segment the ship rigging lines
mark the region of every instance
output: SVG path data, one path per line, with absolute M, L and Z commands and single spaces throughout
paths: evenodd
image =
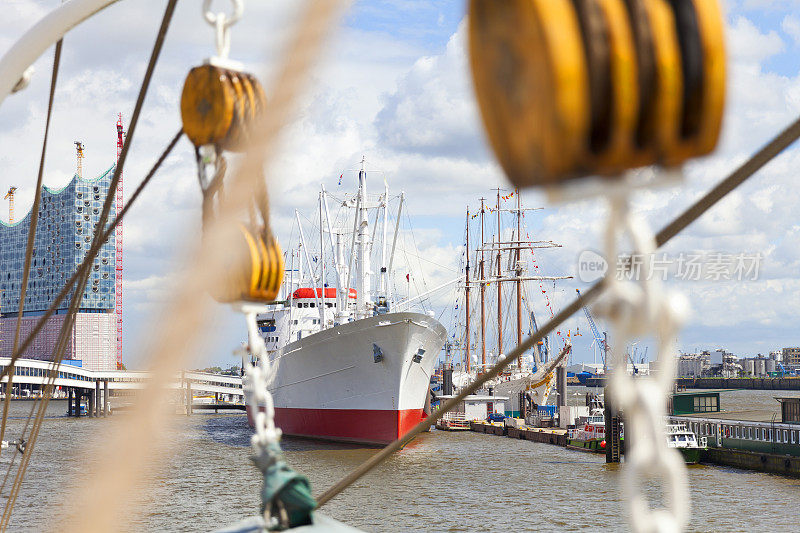
M 598 298 L 606 288 L 602 278 L 575 299 L 532 335 L 528 337 L 488 371 L 480 376 L 427 418 L 409 431 L 406 435 L 387 446 L 364 462 L 317 498 L 318 506 L 322 506 L 384 461 L 391 455 L 402 448 L 422 432 L 426 431 L 447 413 L 451 411 L 469 395 L 474 393 L 492 379 L 496 377 L 515 360 L 552 332 L 573 315 Z M 798 118 L 735 170 L 658 232 L 655 237 L 655 249 L 660 248 L 714 206 L 729 193 L 738 187 L 788 147 L 800 138 L 800 118 Z M 569 344 L 562 351 L 569 349 Z
M 242 207 L 256 179 L 252 169 L 268 162 L 275 153 L 275 137 L 293 109 L 299 92 L 306 85 L 310 64 L 318 55 L 326 28 L 332 25 L 339 5 L 345 3 L 332 0 L 327 2 L 311 2 L 300 16 L 296 34 L 290 43 L 287 59 L 278 74 L 272 112 L 258 128 L 258 144 L 251 147 L 241 171 L 234 178 L 230 201 L 220 218 L 224 222 L 231 221 L 236 210 Z M 103 498 L 83 500 L 80 505 L 93 508 L 93 516 L 85 516 L 73 527 L 77 530 L 110 530 L 124 494 L 140 479 L 147 452 L 145 448 L 148 440 L 154 438 L 163 421 L 163 413 L 158 408 L 160 382 L 156 380 L 148 391 L 148 395 L 126 423 L 126 430 L 111 441 L 115 462 L 101 461 L 106 475 L 95 480 L 95 495 Z M 192 255 L 186 275 L 174 292 L 174 300 L 168 311 L 182 311 L 170 328 L 162 328 L 154 334 L 153 352 L 157 357 L 153 365 L 156 370 L 166 374 L 187 358 L 186 334 L 201 321 L 204 305 L 185 306 L 209 280 L 225 271 L 217 250 L 225 248 L 223 222 L 218 222 L 209 233 L 209 244 Z M 376 454 L 319 497 L 319 506 L 323 505 L 434 423 L 466 397 L 495 377 L 506 367 L 584 306 L 597 298 L 606 289 L 602 280 L 591 287 L 520 344 L 485 374 L 408 433 Z M 661 247 L 800 137 L 799 119 L 656 235 L 656 246 Z M 144 83 L 130 130 L 115 176 L 121 171 L 146 87 Z M 70 282 L 80 288 L 85 282 L 85 262 Z M 176 1 L 171 0 L 166 12 L 170 13 Z M 69 290 L 66 286 L 58 298 L 63 299 Z M 117 470 L 115 479 L 108 479 L 115 466 Z M 209 247 L 216 247 L 217 257 L 209 252 Z M 120 464 L 118 460 L 121 452 L 126 460 Z M 148 76 L 155 63 L 152 56 Z M 23 349 L 19 348 L 13 355 L 17 358 Z M 105 206 L 110 206 L 111 192 Z M 95 242 L 102 232 L 95 233 Z M 161 31 L 156 48 L 163 36 Z M 10 374 L 8 367 L 2 375 Z M 109 214 L 104 206 L 104 217 Z M 257 148 L 266 150 L 257 154 Z
M 14 347 L 10 363 L 0 375 L 9 374 L 9 387 L 13 374 L 14 364 L 59 304 L 74 286 L 75 290 L 51 358 L 56 363 L 50 373 L 42 400 L 33 404 L 23 430 L 23 436 L 30 423 L 34 408 L 38 406 L 28 441 L 28 446 L 21 460 L 0 520 L 0 530 L 6 530 L 36 443 L 44 416 L 52 394 L 54 381 L 57 375 L 57 366 L 62 360 L 72 322 L 80 305 L 81 297 L 88 279 L 91 265 L 101 246 L 110 236 L 140 193 L 148 183 L 182 135 L 182 131 L 178 132 L 146 178 L 142 182 L 131 199 L 108 228 L 104 231 L 111 207 L 149 86 L 177 1 L 171 0 L 166 8 L 134 109 L 126 138 L 117 162 L 90 249 L 81 264 L 21 346 L 17 346 L 25 291 L 35 235 L 47 139 L 61 51 L 62 39 L 56 44 L 45 131 L 35 199 L 29 232 L 24 274 Z M 5 428 L 8 412 L 7 404 L 11 389 L 7 389 L 6 402 L 3 413 L 2 427 Z M 14 463 L 16 450 L 4 478 L 1 494 Z

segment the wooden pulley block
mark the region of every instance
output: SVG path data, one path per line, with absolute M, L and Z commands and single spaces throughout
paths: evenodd
M 555 183 L 586 175 L 618 175 L 628 169 L 651 164 L 675 165 L 711 151 L 717 143 L 723 110 L 725 66 L 722 17 L 717 0 L 471 0 L 469 23 L 470 57 L 477 99 L 490 144 L 510 180 L 518 187 Z
M 262 260 L 262 265 L 261 278 L 259 282 L 259 298 L 265 301 L 273 301 L 277 296 L 283 279 L 284 271 L 284 264 L 283 253 L 276 239 L 270 235 L 258 235 L 258 245 Z
M 225 139 L 232 124 L 236 94 L 225 69 L 211 65 L 203 65 L 193 68 L 188 74 L 184 84 L 181 100 L 181 114 L 184 132 L 193 144 L 197 146 L 212 144 L 219 144 Z
M 674 151 L 679 138 L 680 120 L 683 97 L 683 81 L 680 52 L 674 14 L 668 0 L 625 0 L 631 15 L 638 56 L 639 74 L 640 109 L 635 136 L 637 155 L 634 159 L 636 166 L 665 162 Z
M 576 172 L 576 168 L 585 154 L 590 122 L 590 112 L 587 64 L 578 20 L 571 0 L 471 0 L 469 15 L 469 44 L 471 65 L 476 95 L 489 141 L 500 163 L 512 182 L 519 187 L 555 182 Z
M 683 92 L 678 140 L 674 149 L 667 154 L 668 162 L 677 164 L 689 158 L 705 155 L 713 150 L 718 142 L 725 102 L 725 52 L 722 14 L 718 0 L 669 0 L 674 16 L 680 51 Z
M 640 111 L 639 67 L 630 14 L 624 0 L 573 0 L 581 27 L 583 48 L 589 63 L 590 114 L 591 118 L 587 148 L 582 159 L 575 162 L 573 173 L 617 174 L 628 166 L 635 152 L 634 139 Z
M 282 252 L 276 240 L 271 237 L 265 238 L 260 233 L 239 225 L 239 238 L 232 245 L 237 248 L 231 256 L 247 258 L 241 264 L 233 265 L 224 280 L 212 290 L 212 296 L 217 300 L 224 303 L 240 301 L 255 301 L 265 303 L 273 301 L 277 295 L 283 278 L 284 265 Z
M 181 100 L 181 113 L 184 131 L 195 146 L 212 145 L 231 151 L 239 151 L 243 149 L 247 141 L 248 130 L 265 107 L 266 101 L 263 88 L 256 78 L 250 74 L 206 64 L 192 69 L 189 73 L 184 84 Z

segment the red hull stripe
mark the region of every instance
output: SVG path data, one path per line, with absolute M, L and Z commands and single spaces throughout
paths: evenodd
M 403 436 L 425 417 L 423 409 L 395 410 L 319 409 L 275 408 L 275 423 L 286 435 L 371 444 L 387 444 Z

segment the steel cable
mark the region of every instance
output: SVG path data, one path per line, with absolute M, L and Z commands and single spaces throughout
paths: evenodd
M 139 117 L 152 76 L 154 68 L 164 40 L 177 0 L 170 0 L 165 13 L 141 87 L 132 116 L 125 141 L 109 187 L 109 192 L 104 203 L 100 218 L 97 228 L 102 228 L 107 219 L 116 190 L 138 122 Z M 8 374 L 9 369 L 19 356 L 30 344 L 66 296 L 70 288 L 80 277 L 80 269 L 70 279 L 62 289 L 48 309 L 19 348 L 11 354 L 12 363 L 0 372 L 0 379 Z M 104 241 L 97 238 L 100 235 L 96 232 L 95 237 L 84 261 L 82 266 L 88 265 L 95 257 Z
M 22 320 L 33 252 L 34 242 L 38 224 L 39 211 L 43 181 L 43 173 L 55 92 L 59 70 L 63 38 L 56 43 L 53 62 L 45 128 L 33 206 L 31 210 L 31 216 L 21 283 L 17 318 L 12 353 L 16 351 L 18 347 Z M 6 395 L 3 405 L 2 422 L 0 422 L 0 441 L 4 440 L 11 394 L 13 389 L 14 367 L 12 362 L 6 388 Z
M 114 221 L 105 232 L 100 242 L 105 242 L 113 232 L 117 224 L 120 223 L 127 212 L 133 206 L 140 195 L 151 181 L 157 171 L 171 152 L 183 134 L 182 128 L 173 138 L 163 152 L 154 165 L 136 189 Z M 4 476 L 2 483 L 0 483 L 0 496 L 3 493 L 9 474 L 15 463 L 15 459 L 18 453 L 15 447 L 11 461 Z M 23 428 L 20 438 L 25 438 L 26 432 L 33 415 L 34 409 L 38 406 L 39 402 L 32 403 L 31 409 L 27 417 L 26 424 Z M 48 374 L 48 387 L 57 377 L 57 368 L 55 364 Z M 50 395 L 46 389 L 43 397 L 47 397 L 49 403 Z
M 486 382 L 495 377 L 513 361 L 553 331 L 572 315 L 596 299 L 604 291 L 605 285 L 601 279 L 574 300 L 534 334 L 526 339 L 493 367 L 489 372 L 480 376 L 455 397 L 447 401 L 442 407 L 409 431 L 406 435 L 390 444 L 374 455 L 317 498 L 318 506 L 322 506 L 386 459 L 422 432 L 427 430 L 446 413 L 452 410 L 467 396 L 482 387 Z M 785 129 L 734 171 L 672 221 L 656 235 L 656 248 L 660 248 L 701 216 L 729 193 L 739 186 L 784 150 L 800 138 L 800 117 Z
M 57 370 L 57 366 L 61 360 L 76 313 L 80 305 L 90 270 L 90 266 L 92 259 L 87 252 L 87 260 L 78 271 L 77 282 L 69 309 L 61 328 L 56 346 L 53 352 L 53 362 L 44 399 L 41 403 L 31 433 L 31 437 L 20 465 L 0 523 L 0 530 L 4 530 L 7 526 L 26 470 L 30 460 L 49 399 Z M 116 166 L 96 229 L 90 251 L 95 250 L 95 255 L 104 241 L 100 239 L 105 233 L 101 230 L 106 224 L 128 152 L 130 148 L 149 86 L 178 0 L 169 0 L 156 39 L 134 109 L 126 138 Z M 12 356 L 12 361 L 9 366 L 13 366 L 14 356 L 18 357 L 22 350 L 17 350 Z M 28 336 L 30 340 L 35 332 Z M 177 139 L 172 142 L 173 147 Z M 44 321 L 44 316 L 40 323 Z
M 298 96 L 308 83 L 310 70 L 322 51 L 324 41 L 347 0 L 315 0 L 305 2 L 282 62 L 277 71 L 268 109 L 258 120 L 249 139 L 245 157 L 226 185 L 226 196 L 215 219 L 205 228 L 203 240 L 192 247 L 179 268 L 184 275 L 170 289 L 169 304 L 163 308 L 164 317 L 169 317 L 169 327 L 155 327 L 148 348 L 150 378 L 123 424 L 95 459 L 99 474 L 81 483 L 77 497 L 70 499 L 70 514 L 63 523 L 67 531 L 104 531 L 121 528 L 120 519 L 130 517 L 121 508 L 129 504 L 132 490 L 150 473 L 148 467 L 158 456 L 168 418 L 170 382 L 200 346 L 211 301 L 204 294 L 245 258 L 231 247 L 232 237 L 239 231 L 237 224 L 258 189 L 257 180 L 264 180 L 263 170 L 273 159 L 278 150 L 279 133 L 295 112 Z

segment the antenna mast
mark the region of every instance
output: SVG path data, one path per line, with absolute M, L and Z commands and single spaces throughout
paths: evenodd
M 115 232 L 115 313 L 116 311 L 117 368 L 121 369 L 123 365 L 122 355 L 123 309 L 123 293 L 122 289 L 123 281 L 123 226 L 120 222 L 116 227 Z M 122 114 L 119 113 L 116 125 L 117 135 L 117 165 L 124 145 L 125 134 L 123 129 Z M 124 207 L 123 196 L 123 176 L 120 172 L 118 185 L 116 191 L 115 212 L 117 217 L 119 217 Z

